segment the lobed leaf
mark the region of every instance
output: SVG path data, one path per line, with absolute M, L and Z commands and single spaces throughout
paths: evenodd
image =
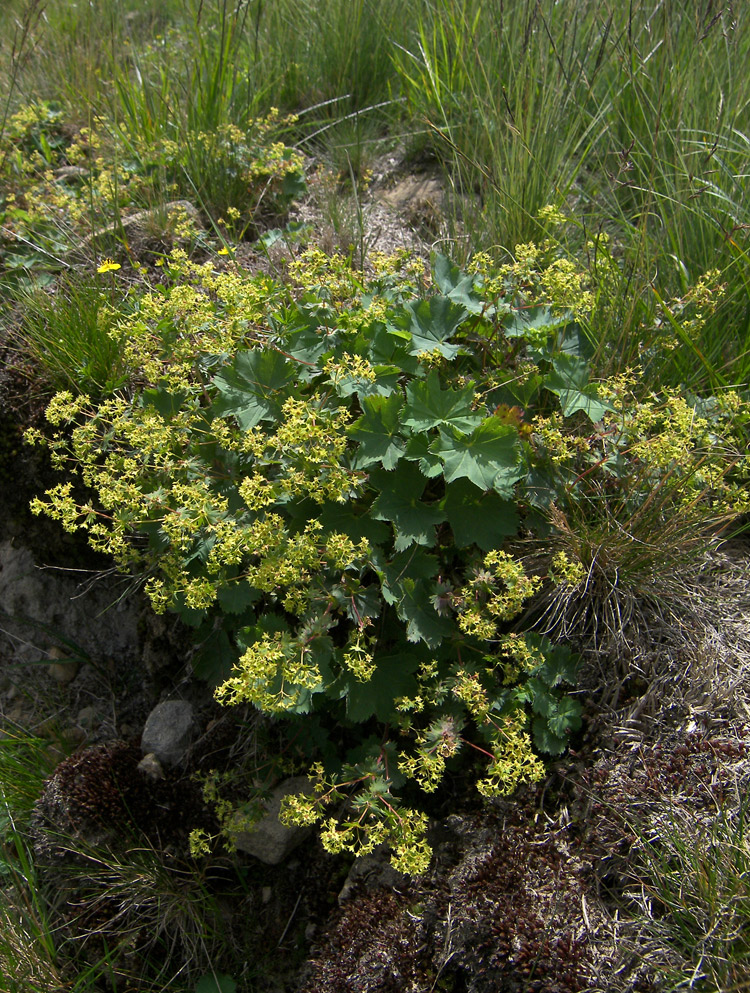
M 518 432 L 513 426 L 502 422 L 498 417 L 487 417 L 470 435 L 463 435 L 454 431 L 441 429 L 439 438 L 430 445 L 430 451 L 443 461 L 445 478 L 448 483 L 465 477 L 481 490 L 493 489 L 503 497 L 512 497 L 513 486 L 522 476 L 524 471 L 520 464 L 521 449 Z
M 481 423 L 483 416 L 481 412 L 473 409 L 475 389 L 471 384 L 459 390 L 451 389 L 441 389 L 439 375 L 434 369 L 425 380 L 416 380 L 406 386 L 407 400 L 402 421 L 403 425 L 415 431 L 423 432 L 442 427 L 450 427 L 462 433 L 469 433 Z

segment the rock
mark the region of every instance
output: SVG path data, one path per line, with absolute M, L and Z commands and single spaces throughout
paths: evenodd
M 77 662 L 73 661 L 61 661 L 50 664 L 48 671 L 53 679 L 59 684 L 63 686 L 70 684 L 77 674 L 79 666 Z
M 67 658 L 59 648 L 53 647 L 48 650 L 47 654 L 50 659 L 57 660 L 50 663 L 48 670 L 53 679 L 59 684 L 63 686 L 69 684 L 76 676 L 78 672 L 80 664 L 77 660 Z
M 151 753 L 164 765 L 177 765 L 184 757 L 196 734 L 196 726 L 193 708 L 187 701 L 175 700 L 160 703 L 151 712 L 146 721 L 141 740 L 141 749 L 145 756 Z
M 88 170 L 81 166 L 69 165 L 58 168 L 54 172 L 54 176 L 56 180 L 80 179 L 86 177 L 88 174 Z
M 97 706 L 90 705 L 80 709 L 77 715 L 76 722 L 82 729 L 91 729 L 100 722 L 100 716 Z
M 162 231 L 183 218 L 199 229 L 203 227 L 200 212 L 189 200 L 178 200 L 168 202 L 157 208 L 146 209 L 120 219 L 116 223 L 94 231 L 82 241 L 80 248 L 86 248 L 109 236 L 119 233 L 121 229 L 128 233 L 129 239 L 151 228 Z
M 408 877 L 394 868 L 390 863 L 389 849 L 385 846 L 380 846 L 373 852 L 355 859 L 338 896 L 338 902 L 340 906 L 349 899 L 360 885 L 367 890 L 379 888 L 395 891 L 404 890 L 408 887 Z
M 17 542 L 0 540 L 0 612 L 4 616 L 0 636 L 0 654 L 15 664 L 35 664 L 44 654 L 53 662 L 62 661 L 63 651 L 56 656 L 46 651 L 39 642 L 40 632 L 51 632 L 56 640 L 74 646 L 73 654 L 80 659 L 114 658 L 118 667 L 132 665 L 142 655 L 142 644 L 138 629 L 140 601 L 136 598 L 121 598 L 112 581 L 103 580 L 95 586 L 85 586 L 65 571 L 40 568 L 31 551 Z
M 298 776 L 285 780 L 274 789 L 270 797 L 265 803 L 267 813 L 251 829 L 237 832 L 234 838 L 237 849 L 252 855 L 259 860 L 269 865 L 279 865 L 310 833 L 310 827 L 286 826 L 279 821 L 279 814 L 282 800 L 285 796 L 302 793 L 312 793 L 313 787 L 307 776 Z
M 139 771 L 153 781 L 165 779 L 165 775 L 163 767 L 154 753 L 148 753 L 139 763 L 137 767 Z
M 86 733 L 81 727 L 72 727 L 64 730 L 59 737 L 70 746 L 74 748 L 82 744 L 86 739 Z

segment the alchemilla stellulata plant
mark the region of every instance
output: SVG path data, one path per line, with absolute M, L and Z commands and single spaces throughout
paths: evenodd
M 581 529 L 596 528 L 602 493 L 617 528 L 627 528 L 647 506 L 690 527 L 745 509 L 738 398 L 728 391 L 707 404 L 672 394 L 634 402 L 634 373 L 596 384 L 590 373 L 592 296 L 585 276 L 550 243 L 518 246 L 507 266 L 477 255 L 465 273 L 438 255 L 431 274 L 410 255 L 374 256 L 366 277 L 345 259 L 310 249 L 293 262 L 284 281 L 171 253 L 165 285 L 155 287 L 112 329 L 131 374 L 130 387 L 94 404 L 86 395 L 59 392 L 48 406 L 51 439 L 33 431 L 28 440 L 47 443 L 66 479 L 34 504 L 142 578 L 155 611 L 176 611 L 196 632 L 195 672 L 216 684 L 216 695 L 224 704 L 250 703 L 269 714 L 350 730 L 351 750 L 341 755 L 318 732 L 313 794 L 287 798 L 283 815 L 294 824 L 319 823 L 327 849 L 365 852 L 386 842 L 399 869 L 418 874 L 428 865 L 427 818 L 417 799 L 436 790 L 450 768 L 473 774 L 482 795 L 502 795 L 544 774 L 542 755 L 559 754 L 581 722 L 580 703 L 570 694 L 577 662 L 568 649 L 524 629 L 522 618 L 545 588 L 584 590 L 600 557 L 582 541 L 555 542 L 554 522 L 575 504 Z M 518 550 L 536 539 L 550 550 L 541 569 L 528 570 Z

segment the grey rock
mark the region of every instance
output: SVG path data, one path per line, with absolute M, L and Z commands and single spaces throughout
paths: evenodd
M 49 665 L 48 670 L 53 679 L 59 684 L 64 686 L 71 682 L 77 676 L 80 666 L 78 659 L 69 659 L 58 647 L 51 647 L 47 653 L 49 658 L 53 660 Z
M 390 863 L 390 850 L 385 846 L 380 846 L 373 852 L 355 859 L 338 896 L 338 905 L 343 905 L 357 890 L 360 885 L 367 891 L 378 888 L 399 892 L 408 886 L 408 877 L 394 868 Z
M 30 550 L 19 543 L 0 540 L 0 613 L 4 614 L 0 636 L 0 655 L 17 664 L 37 663 L 45 654 L 55 666 L 56 660 L 45 643 L 50 634 L 54 641 L 72 646 L 70 656 L 64 660 L 57 656 L 64 668 L 50 670 L 51 678 L 58 679 L 58 674 L 67 676 L 72 670 L 68 664 L 74 660 L 112 658 L 117 665 L 131 665 L 140 657 L 141 647 L 138 626 L 138 604 L 135 598 L 119 599 L 114 586 L 104 579 L 95 586 L 85 586 L 67 572 L 41 568 Z
M 192 706 L 187 701 L 176 700 L 159 703 L 151 712 L 146 721 L 141 740 L 141 748 L 144 755 L 152 754 L 164 765 L 177 765 L 182 761 L 196 734 L 196 724 Z
M 276 787 L 265 804 L 267 813 L 251 829 L 233 832 L 234 841 L 238 850 L 248 853 L 267 865 L 279 865 L 309 834 L 311 829 L 307 827 L 289 826 L 284 825 L 278 820 L 282 799 L 288 795 L 303 793 L 312 793 L 313 787 L 307 776 L 298 776 L 285 780 Z

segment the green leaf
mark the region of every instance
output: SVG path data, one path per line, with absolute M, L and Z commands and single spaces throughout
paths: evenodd
M 385 522 L 374 520 L 369 513 L 357 514 L 352 508 L 351 502 L 344 505 L 328 501 L 318 512 L 315 504 L 312 513 L 305 515 L 305 521 L 313 515 L 317 516 L 323 526 L 323 533 L 328 534 L 334 532 L 343 533 L 357 543 L 364 537 L 373 546 L 383 545 L 387 543 L 392 535 L 390 529 Z
M 393 327 L 378 325 L 372 335 L 367 356 L 374 367 L 393 367 L 408 375 L 415 375 L 419 368 L 419 363 L 415 356 L 410 354 L 404 340 L 410 341 L 411 337 L 407 331 L 402 331 Z
M 371 507 L 371 515 L 378 520 L 386 520 L 393 523 L 395 531 L 395 548 L 399 552 L 414 543 L 432 545 L 435 541 L 435 526 L 446 519 L 444 511 L 437 505 L 427 505 L 420 500 L 426 482 L 417 466 L 407 462 L 402 462 L 391 472 L 373 470 L 370 474 L 370 487 L 381 492 Z
M 356 390 L 357 395 L 361 403 L 364 398 L 374 396 L 390 396 L 397 388 L 402 377 L 402 371 L 391 366 L 377 366 L 373 368 L 376 378 L 371 381 L 366 379 L 357 381 Z
M 540 716 L 535 718 L 532 723 L 532 735 L 534 744 L 538 750 L 551 755 L 558 755 L 563 753 L 566 749 L 568 745 L 567 738 L 556 735 L 551 730 L 546 718 Z
M 330 598 L 338 604 L 340 610 L 348 616 L 360 628 L 366 619 L 379 617 L 381 611 L 382 601 L 379 588 L 375 585 L 364 587 L 356 577 L 349 577 L 347 583 L 334 586 L 329 591 Z
M 589 367 L 587 362 L 572 354 L 560 354 L 553 359 L 553 371 L 545 377 L 543 384 L 549 391 L 558 395 L 563 416 L 570 416 L 578 411 L 583 411 L 593 423 L 600 421 L 606 412 L 614 409 L 610 404 L 598 398 L 595 386 L 589 383 Z
M 225 974 L 217 973 L 212 973 L 203 976 L 198 981 L 195 988 L 195 993 L 236 993 L 237 985 L 231 977 Z
M 393 720 L 395 713 L 394 701 L 397 697 L 415 695 L 417 683 L 413 675 L 419 664 L 418 654 L 413 652 L 378 658 L 376 670 L 370 680 L 364 683 L 353 678 L 345 680 L 346 714 L 348 719 L 356 723 L 361 723 L 374 716 L 385 723 Z
M 542 653 L 544 660 L 540 666 L 534 670 L 534 676 L 544 682 L 548 687 L 553 688 L 565 683 L 572 686 L 576 685 L 580 660 L 567 646 L 553 644 L 548 638 L 529 631 L 525 636 L 526 643 L 533 649 L 538 649 Z
M 443 464 L 439 457 L 430 450 L 431 441 L 428 435 L 418 434 L 411 437 L 407 443 L 405 454 L 406 459 L 417 462 L 421 473 L 427 478 L 433 478 L 443 474 Z
M 474 484 L 467 479 L 459 479 L 447 485 L 443 504 L 457 547 L 466 547 L 474 544 L 486 551 L 499 547 L 505 538 L 518 532 L 519 519 L 515 506 L 512 501 L 504 500 L 494 491 L 480 492 Z
M 210 686 L 215 687 L 230 677 L 232 669 L 238 661 L 238 652 L 224 629 L 209 630 L 209 628 L 191 660 L 191 666 L 195 675 Z
M 153 406 L 165 419 L 169 420 L 182 410 L 189 395 L 185 390 L 174 392 L 160 386 L 153 389 L 147 389 L 143 391 L 140 402 L 143 407 Z
M 182 622 L 186 625 L 191 627 L 198 628 L 206 618 L 208 612 L 204 609 L 194 608 L 187 605 L 185 597 L 183 593 L 179 592 L 174 595 L 174 605 L 170 607 L 170 610 L 177 614 Z
M 430 300 L 414 301 L 405 306 L 405 315 L 399 323 L 411 336 L 410 354 L 417 355 L 423 352 L 438 352 L 451 361 L 459 352 L 459 344 L 449 344 L 449 340 L 468 315 L 466 308 L 453 303 L 447 296 L 434 296 Z
M 552 754 L 561 754 L 568 746 L 570 734 L 581 727 L 581 707 L 577 701 L 569 697 L 558 698 L 549 696 L 545 711 L 535 718 L 532 725 L 534 743 L 539 750 Z
M 290 332 L 283 320 L 278 320 L 279 331 L 286 334 L 286 350 L 289 356 L 300 364 L 298 368 L 301 379 L 309 379 L 318 374 L 318 362 L 325 353 L 331 349 L 331 344 L 315 322 L 301 326 Z M 303 374 L 305 369 L 309 370 L 307 377 Z
M 520 464 L 520 446 L 518 432 L 514 427 L 493 416 L 486 419 L 468 436 L 442 430 L 439 437 L 430 447 L 430 451 L 439 456 L 444 465 L 444 475 L 448 483 L 461 478 L 466 478 L 483 490 L 493 489 L 502 496 L 511 497 L 513 493 L 513 485 L 524 474 Z
M 402 583 L 405 578 L 420 579 L 432 579 L 438 572 L 439 564 L 436 556 L 428 554 L 415 544 L 408 550 L 398 553 L 387 563 L 380 551 L 373 554 L 373 561 L 381 583 L 383 598 L 392 605 L 398 602 L 404 594 Z
M 246 580 L 236 580 L 223 585 L 218 592 L 218 600 L 223 612 L 231 614 L 239 614 L 259 599 L 260 595 Z
M 571 323 L 570 315 L 555 316 L 548 307 L 539 306 L 531 308 L 525 311 L 513 311 L 504 324 L 503 331 L 506 338 L 527 338 L 539 340 L 541 334 L 548 331 Z
M 532 708 L 535 713 L 548 718 L 554 711 L 559 699 L 551 694 L 547 686 L 540 680 L 533 677 L 528 679 L 525 685 L 528 700 L 531 702 Z
M 294 170 L 284 173 L 282 184 L 282 195 L 285 200 L 290 200 L 299 197 L 306 192 L 306 182 L 304 174 L 301 170 Z M 288 159 L 290 150 L 285 150 L 284 157 Z
M 290 394 L 286 388 L 295 376 L 294 367 L 283 354 L 271 349 L 259 348 L 238 352 L 232 368 L 218 374 L 213 381 L 219 393 L 214 407 L 217 414 L 234 414 L 243 430 L 248 430 L 263 420 L 279 420 L 283 401 Z
M 548 716 L 548 722 L 551 732 L 560 737 L 563 737 L 580 728 L 582 723 L 581 716 L 581 704 L 567 695 L 556 701 L 557 705 Z
M 397 393 L 390 396 L 378 396 L 368 397 L 361 400 L 363 414 L 349 429 L 350 436 L 360 443 L 354 459 L 355 468 L 362 468 L 381 461 L 386 470 L 393 469 L 404 451 L 405 441 L 399 434 L 399 414 L 404 401 Z
M 454 632 L 454 626 L 448 618 L 442 617 L 436 611 L 433 603 L 434 585 L 424 580 L 405 577 L 401 582 L 402 595 L 396 606 L 396 611 L 400 619 L 406 622 L 406 639 L 411 642 L 423 641 L 431 650 L 439 647 L 443 640 Z
M 391 366 L 379 366 L 373 368 L 376 378 L 372 380 L 363 375 L 359 376 L 348 374 L 336 379 L 334 386 L 336 393 L 343 398 L 349 397 L 356 394 L 360 400 L 367 397 L 376 396 L 388 396 L 393 393 L 397 386 L 401 377 L 401 371 Z
M 447 389 L 442 391 L 438 373 L 434 369 L 425 380 L 415 380 L 406 387 L 407 402 L 402 423 L 413 430 L 421 432 L 441 427 L 451 427 L 462 433 L 470 433 L 483 420 L 483 414 L 472 409 L 474 398 L 474 387 L 469 385 L 459 390 Z
M 485 300 L 474 291 L 475 276 L 464 273 L 458 266 L 451 263 L 447 257 L 438 253 L 435 257 L 433 270 L 435 282 L 442 293 L 455 303 L 463 307 L 471 314 L 487 313 L 489 309 Z

